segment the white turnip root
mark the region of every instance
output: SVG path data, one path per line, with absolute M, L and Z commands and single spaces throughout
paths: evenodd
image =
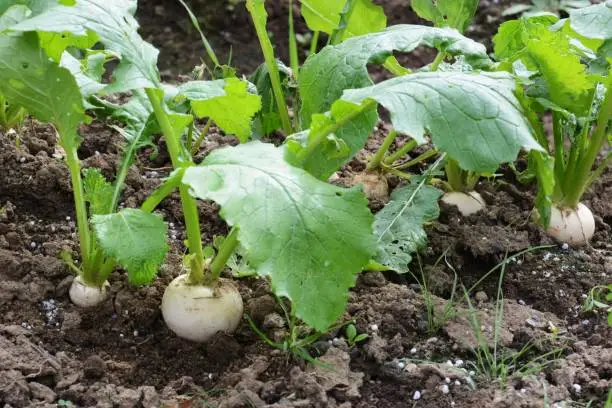
M 595 222 L 594 217 L 590 209 L 580 202 L 575 209 L 567 208 L 560 208 L 553 206 L 551 210 L 551 221 L 549 226 L 546 231 L 548 235 L 563 243 L 567 243 L 571 245 L 585 245 L 594 234 L 595 230 Z
M 70 300 L 76 305 L 85 308 L 97 306 L 102 303 L 108 298 L 110 285 L 106 280 L 101 287 L 87 285 L 80 276 L 76 276 L 72 283 L 69 292 Z
M 447 204 L 456 206 L 461 214 L 464 216 L 468 216 L 484 209 L 486 205 L 485 201 L 478 192 L 474 191 L 467 193 L 452 191 L 454 192 L 448 192 L 444 194 L 441 200 Z
M 187 275 L 181 275 L 173 280 L 166 289 L 162 301 L 161 308 L 164 320 L 169 328 L 180 337 L 197 342 L 205 342 L 218 332 L 231 332 L 236 329 L 242 317 L 243 309 L 243 303 L 240 294 L 231 281 L 222 279 L 215 283 L 214 287 L 187 284 Z
M 359 184 L 363 185 L 363 192 L 370 202 L 382 205 L 386 203 L 389 199 L 389 188 L 387 179 L 383 174 L 376 172 L 362 172 L 354 175 L 351 184 L 355 185 Z

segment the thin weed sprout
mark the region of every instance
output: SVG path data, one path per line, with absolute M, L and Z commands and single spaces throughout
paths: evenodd
M 446 302 L 443 310 L 441 314 L 436 313 L 436 303 L 433 295 L 429 289 L 428 284 L 428 280 L 425 275 L 420 257 L 417 252 L 417 257 L 420 273 L 420 280 L 410 269 L 408 272 L 417 283 L 421 291 L 427 315 L 427 330 L 430 335 L 438 332 L 444 325 L 448 321 L 457 315 L 454 309 L 455 302 L 454 302 L 458 280 L 458 276 L 455 270 L 448 261 L 446 256 L 451 247 L 448 247 L 437 259 L 433 266 L 434 268 L 438 266 L 443 259 L 453 272 L 454 276 L 450 299 Z
M 477 344 L 473 351 L 476 361 L 471 364 L 476 372 L 491 382 L 498 382 L 504 389 L 508 384 L 508 380 L 513 377 L 521 378 L 539 373 L 555 362 L 563 351 L 563 348 L 556 348 L 533 359 L 526 360 L 527 354 L 534 348 L 530 341 L 517 352 L 510 351 L 502 348 L 500 344 L 502 325 L 504 317 L 504 308 L 502 286 L 506 268 L 509 258 L 506 256 L 500 265 L 501 269 L 498 284 L 495 308 L 495 319 L 493 333 L 493 346 L 489 345 L 489 340 L 483 331 L 474 306 L 469 296 L 469 291 L 464 288 L 465 298 L 468 304 L 470 325 Z
M 251 317 L 247 314 L 245 315 L 251 329 L 267 344 L 271 347 L 298 358 L 313 364 L 327 366 L 323 363 L 312 356 L 311 351 L 312 346 L 316 342 L 324 335 L 328 333 L 341 328 L 348 324 L 352 323 L 352 321 L 341 323 L 331 327 L 325 332 L 317 332 L 300 323 L 299 319 L 296 318 L 295 314 L 290 311 L 281 299 L 277 297 L 276 301 L 283 311 L 285 321 L 288 327 L 287 334 L 283 337 L 282 341 L 276 341 L 272 339 L 262 330 L 257 325 Z

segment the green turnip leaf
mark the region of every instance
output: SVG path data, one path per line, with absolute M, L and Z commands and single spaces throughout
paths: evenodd
M 514 161 L 521 148 L 539 150 L 543 149 L 532 136 L 532 130 L 524 116 L 521 106 L 514 93 L 515 82 L 508 73 L 478 73 L 424 72 L 391 79 L 370 87 L 346 91 L 341 99 L 358 104 L 373 98 L 390 111 L 392 123 L 396 130 L 409 135 L 421 143 L 426 142 L 425 133 L 429 135 L 434 146 L 438 149 L 446 152 L 466 170 L 481 172 L 493 172 L 502 163 Z
M 84 198 L 89 204 L 89 209 L 90 215 L 104 215 L 110 213 L 109 203 L 112 199 L 114 190 L 114 186 L 106 180 L 98 168 L 89 168 L 84 170 L 83 171 L 83 180 Z
M 107 92 L 119 92 L 145 88 L 153 88 L 159 85 L 159 77 L 156 66 L 157 62 L 158 50 L 143 40 L 137 32 L 138 24 L 133 16 L 137 2 L 129 0 L 75 0 L 72 5 L 57 4 L 40 14 L 17 25 L 12 27 L 13 30 L 26 31 L 38 31 L 44 33 L 70 34 L 77 37 L 89 37 L 95 34 L 106 49 L 117 54 L 122 61 L 114 73 L 114 82 L 106 88 Z
M 479 0 L 411 0 L 411 6 L 420 17 L 433 22 L 435 26 L 439 27 L 448 26 L 463 32 L 468 26 L 478 7 Z
M 477 66 L 486 65 L 490 63 L 484 46 L 464 37 L 455 30 L 409 25 L 398 25 L 377 33 L 351 38 L 336 46 L 327 46 L 317 54 L 309 58 L 302 68 L 299 78 L 299 88 L 302 101 L 300 115 L 303 128 L 310 127 L 313 119 L 313 115 L 329 111 L 336 100 L 340 98 L 345 89 L 368 87 L 372 84 L 367 69 L 367 63 L 382 63 L 395 51 L 409 52 L 421 45 L 438 48 L 452 55 L 465 54 L 467 62 Z M 352 150 L 344 159 L 334 159 L 331 166 L 323 171 L 319 167 L 323 162 L 319 161 L 303 167 L 308 171 L 318 175 L 327 176 L 352 158 L 364 145 L 378 119 L 375 109 L 370 109 L 340 128 L 334 135 L 344 141 Z M 324 150 L 329 147 L 321 146 Z
M 5 13 L 8 9 L 15 5 L 27 7 L 31 12 L 31 16 L 37 15 L 58 4 L 59 0 L 0 0 L 0 15 Z
M 100 82 L 100 77 L 97 78 L 90 76 L 86 66 L 91 58 L 92 64 L 100 58 L 105 59 L 104 53 L 92 54 L 85 60 L 81 61 L 68 52 L 63 52 L 60 61 L 60 65 L 70 71 L 76 80 L 85 101 L 86 99 L 104 89 L 105 85 Z
M 251 125 L 253 117 L 261 108 L 261 97 L 248 91 L 248 82 L 235 78 L 228 78 L 223 80 L 207 81 L 194 81 L 183 84 L 179 88 L 179 97 L 184 97 L 189 100 L 194 113 L 199 117 L 209 117 L 226 133 L 236 135 L 242 143 L 246 142 L 251 134 Z
M 61 143 L 78 144 L 77 128 L 85 116 L 82 98 L 79 88 L 72 74 L 67 70 L 48 58 L 40 47 L 37 35 L 33 33 L 27 33 L 23 35 L 0 35 L 0 91 L 11 104 L 23 106 L 32 116 L 41 121 L 53 124 L 57 129 L 62 138 Z
M 570 22 L 571 28 L 584 37 L 605 40 L 612 38 L 612 1 L 608 0 L 599 4 L 584 8 L 569 11 L 570 17 Z
M 24 20 L 31 14 L 31 10 L 24 5 L 16 4 L 7 9 L 6 11 L 0 14 L 0 32 L 1 32 L 20 22 Z
M 433 0 L 411 0 L 410 5 L 417 15 L 423 19 L 433 22 L 435 26 L 439 27 L 444 26 L 445 21 L 443 16 L 440 11 L 436 6 Z
M 317 54 L 309 58 L 303 66 L 299 76 L 299 89 L 303 102 L 300 114 L 304 127 L 309 127 L 312 114 L 325 112 L 330 109 L 333 102 L 339 98 L 344 90 L 365 87 L 372 84 L 367 69 L 367 63 L 383 63 L 394 51 L 409 52 L 422 45 L 443 50 L 451 55 L 465 55 L 468 62 L 478 66 L 486 65 L 490 63 L 484 46 L 463 36 L 455 30 L 411 25 L 397 25 L 380 32 L 352 38 L 338 45 L 325 47 Z
M 276 102 L 274 96 L 269 72 L 265 63 L 260 65 L 254 73 L 249 77 L 249 81 L 255 85 L 258 93 L 261 97 L 262 108 L 258 115 L 260 131 L 263 135 L 268 135 L 279 129 L 282 129 L 282 124 Z M 279 73 L 283 87 L 283 93 L 286 95 L 290 94 L 289 84 L 289 79 L 292 73 L 290 68 L 284 65 L 281 61 L 277 61 Z
M 324 331 L 340 317 L 346 305 L 348 290 L 355 282 L 355 274 L 368 263 L 376 249 L 372 228 L 372 216 L 367 206 L 367 201 L 358 188 L 348 190 L 319 181 L 308 173 L 285 162 L 283 149 L 258 142 L 213 151 L 200 166 L 188 168 L 182 181 L 190 186 L 192 194 L 198 198 L 215 200 L 221 207 L 221 215 L 229 225 L 239 227 L 239 240 L 245 251 L 249 264 L 261 276 L 269 276 L 275 294 L 292 300 L 296 315 L 313 328 Z
M 164 260 L 168 249 L 166 240 L 167 226 L 160 216 L 144 212 L 143 210 L 127 208 L 117 213 L 105 215 L 94 215 L 91 219 L 92 226 L 97 240 L 105 255 L 114 259 L 127 269 L 129 281 L 134 284 L 143 284 L 150 283 L 157 273 L 160 266 Z
M 299 166 L 321 180 L 326 180 L 361 149 L 377 120 L 377 115 L 375 109 L 371 109 L 347 123 L 336 134 L 332 134 L 311 154 Z M 333 124 L 336 118 L 340 118 L 360 109 L 352 103 L 337 101 L 332 107 L 332 111 L 327 114 L 314 114 L 309 129 L 289 136 L 286 141 L 287 151 L 286 159 L 293 164 L 298 165 L 296 158 L 297 154 L 308 145 L 311 140 L 310 136 L 320 129 Z
M 397 189 L 392 193 L 389 203 L 380 211 L 376 214 L 374 224 L 374 233 L 377 238 L 378 249 L 375 260 L 399 273 L 408 273 L 408 265 L 412 259 L 412 254 L 424 248 L 427 242 L 427 236 L 423 228 L 423 224 L 437 219 L 439 215 L 439 209 L 438 200 L 443 193 L 436 188 L 426 184 L 426 178 L 421 177 L 415 178 L 410 184 Z
M 301 6 L 301 12 L 308 26 L 313 31 L 320 31 L 331 35 L 339 26 L 342 12 L 345 6 L 346 0 L 300 0 Z M 374 5 L 371 0 L 354 0 L 357 2 L 346 27 L 340 40 L 342 41 L 348 38 L 379 31 L 385 28 L 387 23 L 387 19 L 381 6 Z

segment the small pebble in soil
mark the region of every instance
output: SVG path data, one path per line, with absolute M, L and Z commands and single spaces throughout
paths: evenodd
M 526 302 L 524 300 L 520 299 L 519 298 L 518 302 L 520 305 L 525 306 L 526 304 Z
M 19 162 L 21 163 L 25 163 L 26 159 L 26 158 L 22 156 L 21 158 L 20 156 Z
M 399 369 L 403 370 L 405 367 L 405 363 L 400 361 L 396 363 L 398 364 L 397 365 Z
M 563 243 L 561 247 L 563 251 L 564 250 L 568 250 L 569 249 L 569 245 L 567 243 Z
M 447 360 L 446 365 L 451 366 L 451 367 L 454 366 L 451 360 Z
M 46 324 L 51 325 L 58 325 L 59 311 L 56 302 L 53 298 L 48 300 L 43 300 L 41 303 L 41 308 L 44 313 Z
M 120 332 L 119 337 L 123 338 L 125 336 L 123 335 L 125 334 L 121 333 Z
M 524 394 L 528 391 L 524 388 L 521 388 L 520 391 L 521 394 Z
M 66 216 L 66 219 L 65 217 L 66 221 L 70 221 L 71 219 L 71 217 L 70 216 Z
M 413 395 L 413 400 L 418 400 L 420 399 L 422 394 L 421 393 L 420 391 L 415 391 L 415 393 Z
M 470 369 L 469 374 L 471 377 L 475 376 L 476 372 L 475 374 L 475 371 L 471 370 Z
M 417 352 L 417 348 L 415 348 L 413 347 L 410 351 L 411 354 L 416 354 Z
M 138 330 L 134 330 L 133 335 L 134 337 L 138 337 L 139 333 Z
M 447 376 L 444 380 L 446 384 L 450 384 L 451 383 L 451 379 L 448 377 Z
M 574 392 L 579 393 L 581 392 L 581 385 L 577 384 L 573 384 L 572 387 L 574 391 Z
M 33 249 L 35 249 L 37 246 L 36 242 L 32 241 L 30 244 L 30 247 Z
M 378 330 L 378 325 L 374 324 L 373 323 L 370 327 L 373 332 L 377 332 Z
M 450 407 L 454 407 L 455 406 L 455 402 L 453 401 L 451 401 L 450 405 L 452 406 Z
M 458 367 L 462 367 L 464 363 L 464 361 L 460 359 L 457 359 L 455 362 L 455 366 Z
M 458 380 L 455 380 L 454 384 L 456 385 L 454 386 L 460 386 L 461 384 L 462 383 Z
M 450 391 L 449 386 L 445 384 L 442 387 L 442 393 L 444 394 L 448 394 Z

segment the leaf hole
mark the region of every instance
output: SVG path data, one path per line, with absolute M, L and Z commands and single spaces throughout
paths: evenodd
M 28 62 L 22 62 L 21 67 L 24 69 L 28 69 L 30 65 L 29 64 Z

